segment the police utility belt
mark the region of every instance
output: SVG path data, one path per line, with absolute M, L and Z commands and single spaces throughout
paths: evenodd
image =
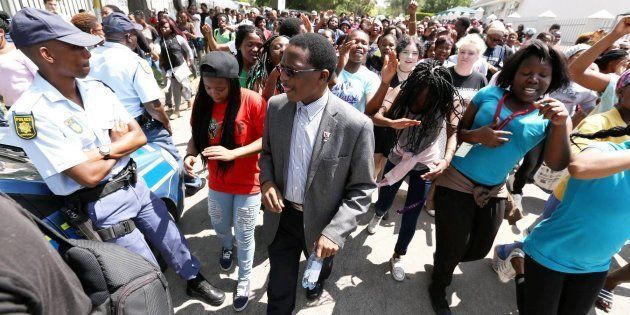
M 121 237 L 130 233 L 136 228 L 135 223 L 130 219 L 123 221 L 106 228 L 94 230 L 87 214 L 87 205 L 111 194 L 119 190 L 135 184 L 137 180 L 136 164 L 131 158 L 129 162 L 122 171 L 108 181 L 100 184 L 92 188 L 83 188 L 65 197 L 66 206 L 62 211 L 68 218 L 71 224 L 81 232 L 87 239 L 107 241 Z
M 163 126 L 163 124 L 157 120 L 155 119 L 145 110 L 142 114 L 134 118 L 143 129 L 148 130 L 154 129 L 154 128 Z

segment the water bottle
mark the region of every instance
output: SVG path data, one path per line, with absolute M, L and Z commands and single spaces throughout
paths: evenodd
M 303 287 L 310 290 L 314 289 L 317 283 L 321 270 L 323 263 L 322 259 L 316 257 L 315 252 L 313 252 L 310 256 L 307 263 L 302 282 Z

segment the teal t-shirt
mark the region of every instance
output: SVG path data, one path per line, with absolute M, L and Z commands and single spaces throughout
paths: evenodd
M 483 185 L 493 186 L 503 183 L 512 169 L 522 158 L 529 151 L 545 138 L 549 121 L 538 115 L 539 111 L 535 110 L 528 114 L 518 116 L 507 125 L 503 130 L 512 132 L 508 142 L 496 148 L 490 148 L 480 144 L 476 144 L 465 157 L 455 156 L 452 161 L 452 165 L 463 174 L 472 180 Z M 472 101 L 478 109 L 473 122 L 471 129 L 476 129 L 491 123 L 498 105 L 499 100 L 503 97 L 505 90 L 496 86 L 487 86 L 477 92 Z M 512 112 L 504 105 L 500 117 L 501 122 L 505 120 Z
M 369 70 L 364 66 L 360 66 L 360 69 L 355 73 L 351 73 L 343 69 L 337 79 L 337 83 L 331 90 L 331 92 L 354 107 L 358 110 L 363 113 L 365 109 L 367 101 L 367 97 L 372 94 L 376 93 L 381 82 L 379 76 L 373 72 Z
M 626 170 L 604 178 L 596 179 L 582 180 L 571 178 L 568 183 L 567 189 L 562 202 L 554 213 L 547 219 L 541 222 L 524 241 L 524 251 L 537 262 L 548 268 L 559 272 L 579 274 L 584 273 L 603 272 L 609 270 L 611 259 L 614 254 L 620 251 L 622 247 L 630 237 L 630 171 Z M 588 147 L 605 151 L 630 150 L 630 140 L 620 144 L 610 142 L 596 143 Z

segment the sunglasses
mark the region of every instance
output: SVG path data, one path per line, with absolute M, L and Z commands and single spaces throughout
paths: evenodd
M 281 74 L 283 73 L 288 77 L 293 77 L 297 75 L 309 72 L 320 71 L 322 70 L 318 69 L 310 69 L 296 70 L 282 66 L 278 65 L 276 67 L 277 71 Z

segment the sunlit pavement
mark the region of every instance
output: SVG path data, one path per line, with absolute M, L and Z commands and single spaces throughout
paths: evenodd
M 365 229 L 373 210 L 361 217 L 358 228 L 347 242 L 345 247 L 336 257 L 332 275 L 325 285 L 325 292 L 318 302 L 308 304 L 301 287 L 297 288 L 296 311 L 301 314 L 433 314 L 427 292 L 435 243 L 434 219 L 423 212 L 419 219 L 415 236 L 403 261 L 406 277 L 403 282 L 397 282 L 390 275 L 389 264 L 399 229 L 400 216 L 393 211 L 403 206 L 406 191 L 401 190 L 390 213 L 390 219 L 383 222 L 375 235 L 368 236 Z M 203 314 L 211 311 L 222 314 L 233 313 L 232 300 L 236 285 L 237 274 L 234 268 L 228 273 L 220 271 L 218 264 L 220 246 L 207 212 L 207 187 L 195 195 L 186 199 L 184 212 L 179 224 L 187 238 L 192 251 L 202 263 L 202 272 L 213 284 L 226 291 L 226 301 L 220 307 L 213 307 L 185 295 L 186 283 L 170 270 L 166 272 L 177 314 Z M 452 284 L 448 291 L 453 314 L 517 314 L 514 282 L 501 283 L 490 266 L 492 252 L 485 259 L 474 262 L 460 264 L 455 273 Z M 265 312 L 267 302 L 266 289 L 269 266 L 265 248 L 257 247 L 251 281 L 252 298 L 244 314 L 261 314 Z M 535 186 L 527 185 L 523 203 L 529 214 L 517 225 L 524 230 L 542 211 L 547 195 Z M 173 121 L 174 140 L 183 157 L 190 134 L 189 120 L 191 111 L 182 112 L 183 117 Z M 612 314 L 630 314 L 630 285 L 617 287 Z M 504 221 L 496 240 L 496 244 L 510 242 L 521 238 L 521 232 Z M 626 247 L 621 254 L 614 257 L 613 268 L 626 264 L 630 259 L 630 248 Z M 201 172 L 201 162 L 197 166 L 202 176 L 206 176 L 208 172 Z M 302 256 L 301 273 L 306 259 Z M 596 314 L 606 314 L 598 310 Z

